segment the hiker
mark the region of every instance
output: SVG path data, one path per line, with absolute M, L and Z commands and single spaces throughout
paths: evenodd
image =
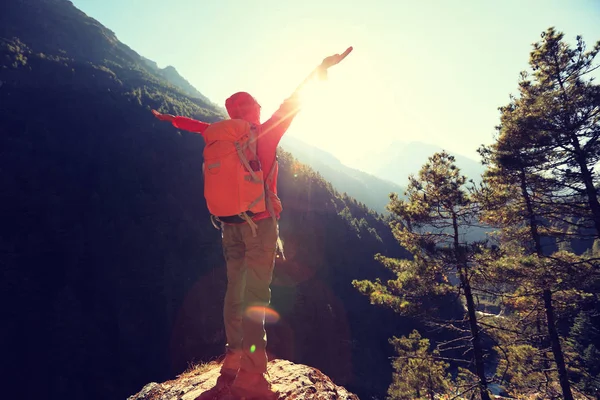
M 351 46 L 344 53 L 326 57 L 321 63 L 267 121 L 261 124 L 260 119 L 261 105 L 247 92 L 238 92 L 226 99 L 225 106 L 230 119 L 211 124 L 184 117 L 152 112 L 160 121 L 169 121 L 179 129 L 202 134 L 205 140 L 204 161 L 205 196 L 213 224 L 221 228 L 223 251 L 227 266 L 227 287 L 224 303 L 224 321 L 227 341 L 226 352 L 215 390 L 230 386 L 233 396 L 250 398 L 254 397 L 267 398 L 275 394 L 265 376 L 267 371 L 266 336 L 264 325 L 264 310 L 270 303 L 271 293 L 270 288 L 277 249 L 282 251 L 278 223 L 282 205 L 277 195 L 278 162 L 276 156 L 276 150 L 281 139 L 300 109 L 299 91 L 313 76 L 326 77 L 328 68 L 339 63 L 353 50 Z M 251 306 L 253 311 L 250 315 L 247 311 Z

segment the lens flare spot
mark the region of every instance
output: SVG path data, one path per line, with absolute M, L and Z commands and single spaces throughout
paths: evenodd
M 267 323 L 275 323 L 279 321 L 280 315 L 274 310 L 268 307 L 262 306 L 251 306 L 247 308 L 245 313 L 248 318 L 258 323 L 264 322 Z
M 250 350 L 251 353 L 254 353 L 256 351 L 256 347 L 255 345 L 251 345 Z

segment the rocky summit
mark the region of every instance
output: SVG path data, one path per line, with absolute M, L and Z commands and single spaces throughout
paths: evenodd
M 279 393 L 279 399 L 346 400 L 359 400 L 357 396 L 349 392 L 344 388 L 333 383 L 330 378 L 317 369 L 300 364 L 296 364 L 286 360 L 271 360 L 268 365 L 269 378 L 273 386 Z M 214 362 L 192 368 L 175 379 L 162 383 L 149 383 L 137 394 L 131 396 L 126 400 L 224 400 L 230 397 L 228 389 L 216 393 L 210 390 L 214 387 L 219 374 L 220 368 L 220 363 Z

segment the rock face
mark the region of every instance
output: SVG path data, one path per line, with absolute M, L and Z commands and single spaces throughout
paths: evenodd
M 344 388 L 336 385 L 325 375 L 318 370 L 314 368 L 284 360 L 271 360 L 268 365 L 269 378 L 274 388 L 280 393 L 279 399 L 295 399 L 300 400 L 304 399 L 325 400 L 360 400 L 357 396 L 349 392 Z M 226 390 L 217 395 L 209 395 L 210 391 L 214 386 L 219 375 L 220 363 L 211 363 L 196 368 L 179 376 L 174 380 L 161 383 L 149 383 L 137 394 L 131 396 L 126 400 L 204 400 L 213 399 L 218 400 L 227 398 L 228 394 Z

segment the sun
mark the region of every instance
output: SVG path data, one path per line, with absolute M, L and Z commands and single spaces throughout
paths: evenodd
M 327 79 L 321 80 L 315 77 L 306 84 L 300 92 L 301 110 L 286 134 L 296 137 L 313 146 L 331 153 L 343 162 L 359 158 L 368 149 L 373 149 L 385 142 L 377 140 L 381 135 L 391 135 L 393 127 L 382 116 L 391 116 L 392 112 L 388 106 L 393 103 L 389 93 L 389 86 L 382 81 L 380 71 L 381 65 L 368 49 L 354 46 L 354 50 L 341 63 L 330 68 Z M 269 65 L 264 72 L 264 77 L 258 86 L 263 100 L 263 119 L 267 119 L 278 108 L 285 96 L 291 93 L 315 65 L 305 61 L 314 59 L 308 55 L 316 53 L 326 56 L 336 53 L 331 48 L 341 52 L 354 43 L 344 43 L 339 46 L 333 46 L 320 52 L 313 50 L 304 52 L 298 51 L 294 60 L 282 59 Z
M 357 158 L 363 153 L 370 143 L 375 142 L 378 135 L 384 135 L 391 130 L 389 126 L 385 127 L 381 115 L 379 99 L 385 98 L 385 88 L 376 81 L 376 77 L 371 75 L 357 65 L 351 65 L 350 60 L 351 54 L 347 59 L 348 65 L 342 64 L 331 69 L 327 80 L 314 79 L 301 90 L 300 97 L 302 110 L 297 117 L 290 130 L 291 134 L 314 146 L 330 152 L 342 161 L 347 161 Z

